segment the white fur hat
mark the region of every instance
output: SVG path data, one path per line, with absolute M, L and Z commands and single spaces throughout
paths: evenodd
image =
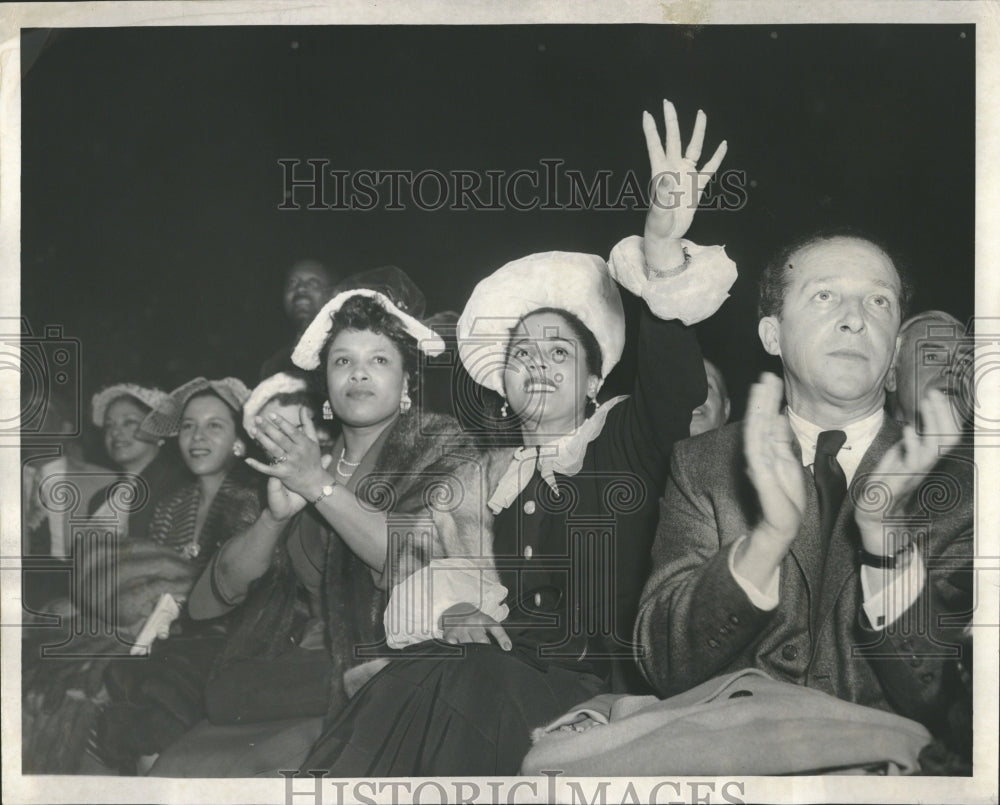
M 466 369 L 475 381 L 503 395 L 503 374 L 511 331 L 525 315 L 541 308 L 555 308 L 565 310 L 577 316 L 594 335 L 601 349 L 601 382 L 620 359 L 625 344 L 625 317 L 619 290 L 603 259 L 595 255 L 565 252 L 547 252 L 533 254 L 508 263 L 477 284 L 458 321 L 457 334 L 459 355 Z
M 307 391 L 308 385 L 304 378 L 281 372 L 264 379 L 253 390 L 243 407 L 243 425 L 248 434 L 255 436 L 256 428 L 254 424 L 254 419 L 267 402 L 279 394 L 289 394 Z
M 321 351 L 333 326 L 332 317 L 343 305 L 347 300 L 355 296 L 365 296 L 378 300 L 388 312 L 399 319 L 407 333 L 416 340 L 418 349 L 429 355 L 439 355 L 446 349 L 443 339 L 431 329 L 412 316 L 404 312 L 385 294 L 368 288 L 356 288 L 337 294 L 324 306 L 306 329 L 293 350 L 291 358 L 295 365 L 306 370 L 313 370 L 319 367 Z
M 250 393 L 249 389 L 237 378 L 229 377 L 218 380 L 209 380 L 203 377 L 197 377 L 174 390 L 167 396 L 147 415 L 141 426 L 141 430 L 155 436 L 174 436 L 178 433 L 184 408 L 190 398 L 201 391 L 212 391 L 236 412 L 240 412 Z
M 108 406 L 114 401 L 122 397 L 131 397 L 152 409 L 155 408 L 167 398 L 167 393 L 157 388 L 148 388 L 128 383 L 121 383 L 106 387 L 92 396 L 92 412 L 93 424 L 99 427 L 103 426 L 104 416 Z

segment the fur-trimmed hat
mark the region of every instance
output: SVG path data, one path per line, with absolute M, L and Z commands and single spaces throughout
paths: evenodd
M 280 372 L 264 379 L 251 392 L 243 407 L 243 428 L 252 436 L 256 436 L 255 418 L 263 407 L 274 397 L 281 394 L 292 394 L 304 392 L 308 392 L 309 388 L 305 378 L 284 372 Z
M 142 431 L 155 436 L 174 436 L 178 434 L 184 408 L 190 398 L 202 391 L 211 391 L 216 394 L 238 414 L 251 393 L 243 382 L 236 378 L 230 377 L 214 380 L 198 377 L 184 384 L 173 391 L 147 415 L 141 426 Z
M 107 408 L 112 402 L 122 397 L 131 397 L 151 409 L 157 408 L 167 397 L 167 393 L 157 388 L 149 388 L 129 383 L 118 383 L 105 388 L 93 395 L 91 403 L 93 424 L 99 427 L 103 426 L 104 418 Z
M 601 382 L 620 359 L 625 344 L 625 316 L 619 291 L 605 261 L 596 255 L 565 252 L 547 252 L 529 255 L 506 264 L 484 279 L 476 286 L 458 321 L 457 334 L 459 355 L 466 369 L 475 381 L 503 395 L 503 374 L 511 332 L 525 315 L 541 308 L 564 309 L 579 318 L 595 337 L 601 350 Z
M 347 300 L 355 296 L 366 296 L 378 300 L 387 311 L 399 319 L 405 331 L 416 340 L 418 349 L 430 355 L 438 355 L 444 351 L 445 345 L 440 336 L 418 319 L 424 311 L 424 297 L 417 287 L 402 270 L 394 266 L 386 266 L 352 275 L 335 288 L 334 295 L 320 311 L 304 332 L 293 350 L 291 358 L 295 365 L 306 370 L 313 370 L 319 367 L 320 354 L 333 326 L 332 317 Z

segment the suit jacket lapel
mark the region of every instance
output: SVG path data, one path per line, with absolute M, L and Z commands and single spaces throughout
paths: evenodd
M 821 624 L 834 608 L 847 580 L 857 573 L 858 560 L 856 554 L 859 543 L 854 517 L 853 500 L 866 476 L 870 474 L 890 447 L 900 439 L 902 434 L 898 424 L 886 415 L 883 425 L 859 465 L 838 515 L 826 554 L 822 575 L 823 580 L 818 615 Z M 814 522 L 818 530 L 818 508 Z

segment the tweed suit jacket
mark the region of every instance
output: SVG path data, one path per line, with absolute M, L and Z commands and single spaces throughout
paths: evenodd
M 893 526 L 910 530 L 929 574 L 918 600 L 895 622 L 883 630 L 872 629 L 863 612 L 858 551 L 861 542 L 852 507 L 864 481 L 888 449 L 902 437 L 899 425 L 887 418 L 860 465 L 839 513 L 828 545 L 822 544 L 817 495 L 810 469 L 802 468 L 808 498 L 802 526 L 780 568 L 779 605 L 769 612 L 756 608 L 733 578 L 727 563 L 731 544 L 751 532 L 760 517 L 757 496 L 746 474 L 740 422 L 676 444 L 653 549 L 654 569 L 643 593 L 636 629 L 640 667 L 660 696 L 675 695 L 719 674 L 750 667 L 760 668 L 776 678 L 815 688 L 849 701 L 892 711 L 922 721 L 934 731 L 957 694 L 954 667 L 962 628 L 971 615 L 973 539 L 973 464 L 954 454 L 939 461 L 910 501 L 905 522 Z M 888 506 L 875 495 L 863 504 Z

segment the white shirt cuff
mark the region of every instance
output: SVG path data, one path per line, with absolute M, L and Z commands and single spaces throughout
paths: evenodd
M 475 607 L 498 622 L 505 620 L 509 613 L 508 607 L 502 603 L 507 594 L 506 587 L 490 579 L 493 569 L 480 567 L 474 560 L 465 558 L 435 559 L 405 579 L 393 588 L 384 615 L 384 624 L 389 647 L 395 649 L 430 640 L 442 639 L 441 615 L 454 604 L 467 603 Z
M 681 244 L 688 259 L 682 271 L 675 274 L 662 275 L 649 269 L 645 263 L 642 236 L 631 236 L 622 240 L 612 249 L 608 262 L 611 275 L 626 289 L 645 300 L 653 314 L 664 320 L 678 319 L 688 326 L 710 317 L 729 296 L 728 291 L 737 278 L 737 266 L 726 254 L 723 246 L 701 246 L 682 238 Z
M 863 597 L 863 609 L 871 625 L 876 629 L 882 629 L 895 622 L 904 612 L 910 608 L 923 591 L 926 581 L 926 573 L 919 551 L 914 551 L 908 567 L 904 570 L 883 570 L 863 565 L 860 572 Z
M 732 544 L 728 556 L 728 568 L 737 585 L 743 590 L 752 604 L 758 609 L 765 611 L 773 610 L 779 605 L 780 566 L 775 570 L 763 591 L 758 589 L 755 585 L 735 571 L 734 561 L 735 551 L 748 537 L 744 534 Z

